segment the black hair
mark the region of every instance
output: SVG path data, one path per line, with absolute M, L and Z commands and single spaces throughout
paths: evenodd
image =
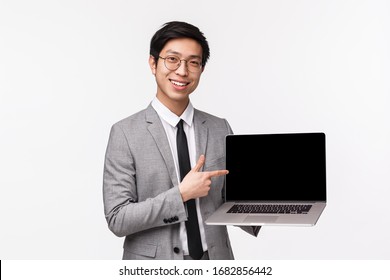
M 169 40 L 179 38 L 190 38 L 195 40 L 201 45 L 202 49 L 202 66 L 205 66 L 208 59 L 210 55 L 210 51 L 208 43 L 203 33 L 199 29 L 199 28 L 186 22 L 172 21 L 164 24 L 154 35 L 151 40 L 150 47 L 150 55 L 153 55 L 156 65 L 161 51 Z

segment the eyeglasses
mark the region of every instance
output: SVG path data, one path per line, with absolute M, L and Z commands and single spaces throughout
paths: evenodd
M 169 55 L 164 58 L 160 56 L 158 57 L 164 60 L 164 64 L 167 69 L 173 71 L 177 70 L 180 66 L 182 61 L 186 61 L 187 70 L 193 73 L 198 73 L 201 71 L 202 67 L 202 63 L 200 59 L 194 58 L 187 60 L 181 59 L 177 56 Z

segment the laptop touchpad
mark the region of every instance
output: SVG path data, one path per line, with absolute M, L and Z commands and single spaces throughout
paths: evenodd
M 253 215 L 249 215 L 251 216 L 247 216 L 244 221 L 246 223 L 267 223 L 277 221 L 275 220 L 279 217 L 277 216 L 269 216 Z

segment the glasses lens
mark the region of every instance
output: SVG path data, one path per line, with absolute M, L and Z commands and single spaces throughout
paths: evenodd
M 188 71 L 189 70 L 191 72 L 200 72 L 202 65 L 201 66 L 201 61 L 197 59 L 192 59 L 187 62 Z
M 167 56 L 165 59 L 165 65 L 169 70 L 173 71 L 177 69 L 180 65 L 180 59 L 178 57 L 174 56 Z

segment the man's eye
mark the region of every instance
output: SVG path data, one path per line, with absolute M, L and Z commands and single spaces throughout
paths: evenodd
M 174 57 L 167 57 L 166 60 L 171 63 L 176 63 L 180 60 L 178 58 Z
M 197 67 L 198 67 L 202 64 L 198 61 L 196 60 L 192 60 L 188 63 L 191 65 Z

